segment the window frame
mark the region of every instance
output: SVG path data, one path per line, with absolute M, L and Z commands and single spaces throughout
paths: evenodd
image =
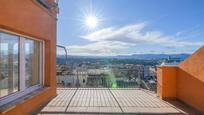
M 44 53 L 45 44 L 44 40 L 40 40 L 32 37 L 20 34 L 3 29 L 0 28 L 0 32 L 2 33 L 9 34 L 16 36 L 18 36 L 19 39 L 18 44 L 19 45 L 18 48 L 18 68 L 19 73 L 18 78 L 18 91 L 7 95 L 2 97 L 0 97 L 0 106 L 4 105 L 13 101 L 34 91 L 43 87 L 44 85 L 44 67 L 45 62 L 44 59 L 45 51 Z M 40 55 L 40 59 L 39 61 L 40 65 L 40 69 L 39 73 L 40 75 L 39 77 L 40 83 L 36 85 L 32 86 L 28 88 L 26 88 L 25 83 L 25 53 L 24 49 L 25 45 L 25 40 L 28 39 L 36 41 L 40 43 L 40 52 L 39 50 Z

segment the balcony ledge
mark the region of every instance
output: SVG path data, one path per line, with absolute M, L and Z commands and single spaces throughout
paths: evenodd
M 38 89 L 28 94 L 23 96 L 20 98 L 19 98 L 16 100 L 4 105 L 0 106 L 0 114 L 2 114 L 6 113 L 11 110 L 15 108 L 19 105 L 25 103 L 27 100 L 31 99 L 36 96 L 40 94 L 40 93 L 45 91 L 49 89 L 49 87 L 45 87 Z

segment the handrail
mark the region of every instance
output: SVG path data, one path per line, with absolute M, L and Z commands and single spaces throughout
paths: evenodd
M 60 45 L 56 45 L 57 47 L 62 48 L 63 48 L 66 54 L 65 56 L 66 58 L 66 65 L 68 65 L 68 55 L 67 48 L 64 46 Z

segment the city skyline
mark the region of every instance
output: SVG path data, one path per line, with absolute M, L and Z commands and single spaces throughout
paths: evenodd
M 202 20 L 204 19 L 204 11 L 202 7 L 204 3 L 203 1 L 194 2 L 193 0 L 183 1 L 185 0 L 177 1 L 160 1 L 162 0 L 154 1 L 139 1 L 131 0 L 127 1 L 119 0 L 101 0 L 103 1 L 95 0 L 72 0 L 66 1 L 64 0 L 59 2 L 60 10 L 58 18 L 58 38 L 57 43 L 68 47 L 69 55 L 98 56 L 130 55 L 133 54 L 163 54 L 192 53 L 204 44 L 203 36 L 204 36 L 203 32 L 204 28 Z

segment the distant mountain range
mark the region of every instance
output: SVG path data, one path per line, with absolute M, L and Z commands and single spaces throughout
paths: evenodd
M 159 59 L 165 59 L 169 57 L 174 58 L 181 58 L 179 59 L 183 60 L 190 56 L 190 54 L 132 54 L 134 55 L 124 56 L 117 56 L 115 57 L 122 58 L 129 58 L 146 60 Z
M 162 59 L 167 59 L 168 57 L 175 58 L 180 58 L 181 60 L 185 60 L 186 58 L 190 56 L 190 54 L 134 54 L 132 55 L 126 55 L 110 56 L 75 56 L 69 55 L 68 58 L 73 58 L 71 59 L 76 58 L 83 58 L 81 59 L 86 58 L 91 58 L 89 59 L 94 58 L 109 58 L 124 59 L 132 59 L 147 60 Z M 58 55 L 57 58 L 65 58 L 65 56 L 63 55 Z

